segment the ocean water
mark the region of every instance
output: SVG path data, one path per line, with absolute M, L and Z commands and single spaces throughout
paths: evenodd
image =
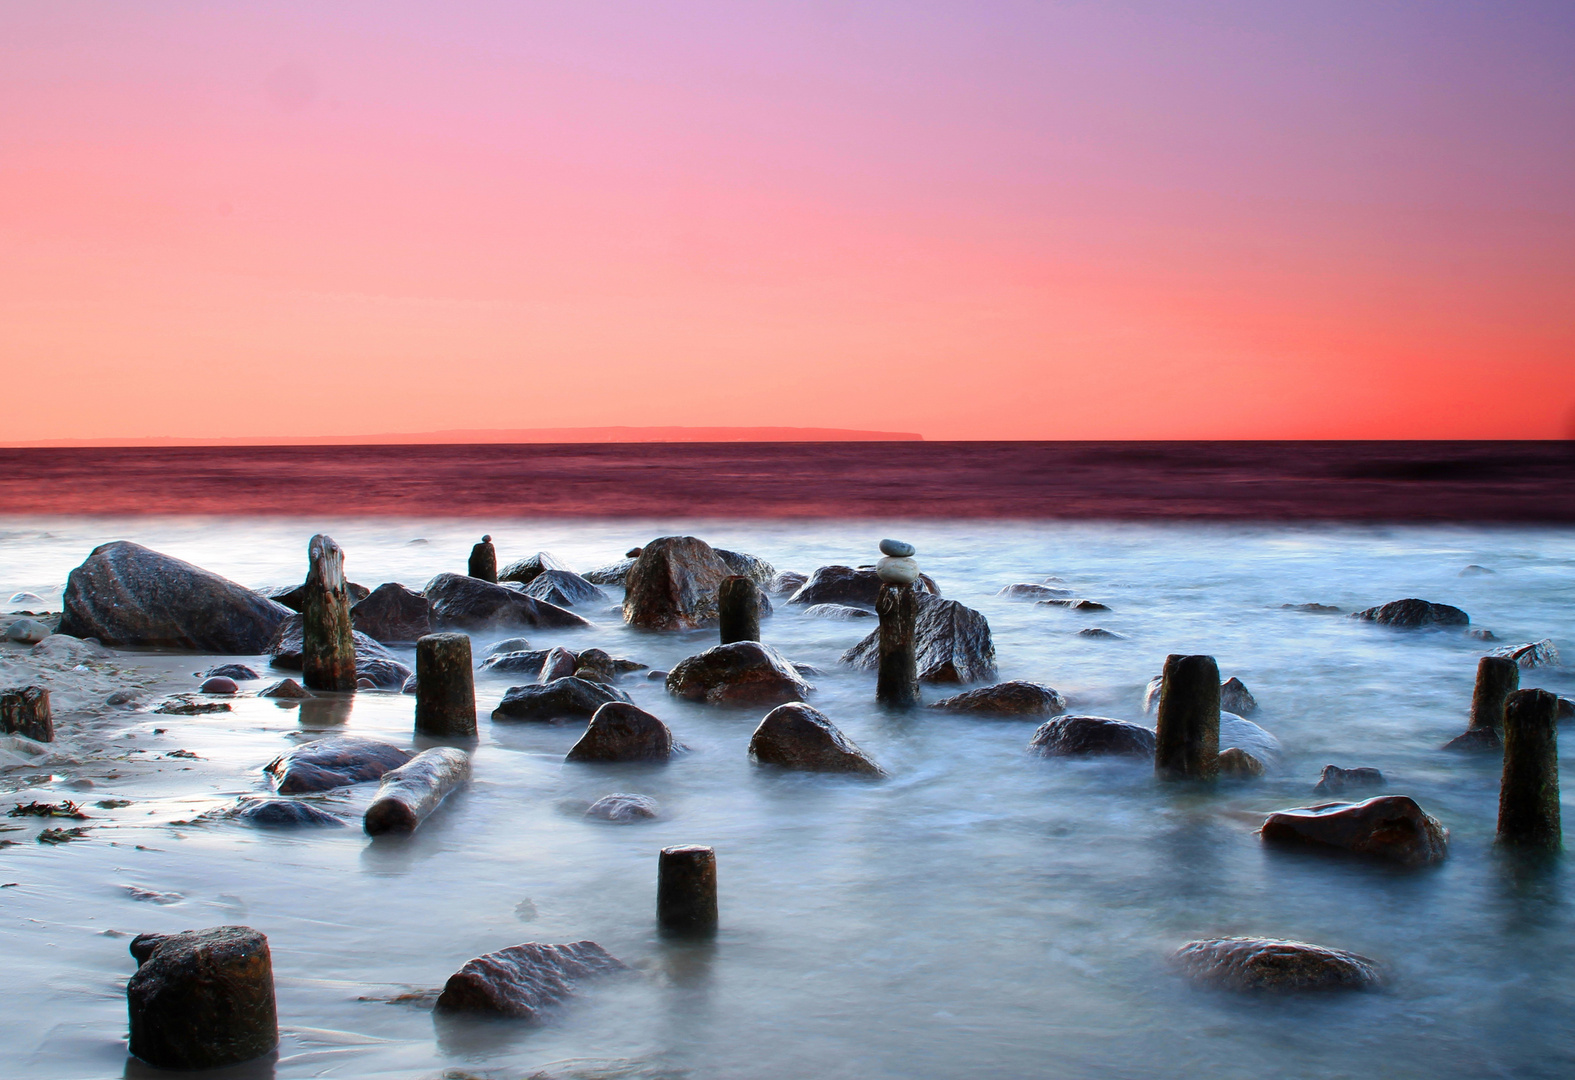
M 779 602 L 763 633 L 793 659 L 820 667 L 812 702 L 891 772 L 885 781 L 783 773 L 750 765 L 745 747 L 764 710 L 677 702 L 637 672 L 622 685 L 694 751 L 664 766 L 587 766 L 562 761 L 581 728 L 489 721 L 509 678 L 477 676 L 480 733 L 472 781 L 408 839 L 368 840 L 357 828 L 272 833 L 231 823 L 175 824 L 264 788 L 259 767 L 300 739 L 340 730 L 410 743 L 413 698 L 362 692 L 346 710 L 239 699 L 233 713 L 187 718 L 126 712 L 113 733 L 118 746 L 196 752 L 154 774 L 72 791 L 67 770 L 16 798 L 131 799 L 131 807 L 94 813 L 87 842 L 0 849 L 0 1076 L 59 1079 L 150 1075 L 126 1058 L 124 984 L 134 968 L 122 935 L 245 922 L 270 937 L 284 1035 L 278 1060 L 234 1075 L 281 1077 L 721 1077 L 736 1078 L 1561 1077 L 1575 1074 L 1575 883 L 1569 861 L 1533 867 L 1494 852 L 1498 761 L 1442 753 L 1438 746 L 1463 729 L 1480 642 L 1457 632 L 1401 632 L 1279 606 L 1315 601 L 1351 610 L 1411 595 L 1458 605 L 1507 644 L 1549 637 L 1575 655 L 1575 532 L 1533 527 L 902 521 L 337 519 L 333 518 L 0 518 L 0 597 L 25 589 L 51 597 L 96 543 L 131 538 L 255 587 L 299 582 L 309 535 L 326 529 L 344 546 L 350 580 L 420 585 L 440 570 L 463 570 L 470 545 L 486 530 L 505 561 L 545 549 L 586 571 L 655 536 L 687 532 L 793 570 L 873 561 L 881 536 L 908 538 L 944 593 L 986 614 L 1004 678 L 1036 679 L 1063 691 L 1074 710 L 1143 721 L 1143 688 L 1169 652 L 1208 652 L 1249 686 L 1286 753 L 1267 779 L 1206 792 L 1157 783 L 1142 763 L 1038 760 L 1024 752 L 1035 723 L 878 710 L 871 674 L 839 668 L 837 657 L 875 623 L 817 621 Z M 1311 787 L 1326 763 L 1376 767 L 1451 830 L 1449 859 L 1425 871 L 1263 846 L 1253 831 L 1265 812 L 1319 801 Z M 635 973 L 592 983 L 544 1024 L 455 1020 L 377 998 L 438 986 L 470 957 L 520 942 L 599 941 Z M 1171 971 L 1166 956 L 1186 940 L 1225 934 L 1286 936 L 1357 951 L 1383 962 L 1392 978 L 1383 992 L 1267 998 L 1196 989 Z M 722 931 L 708 944 L 662 940 L 653 927 L 657 850 L 677 842 L 714 845 L 719 866 Z M 662 669 L 714 643 L 714 632 L 652 634 L 624 627 L 609 588 L 585 632 L 523 632 L 535 646 L 599 647 Z M 1054 577 L 1113 610 L 1085 615 L 996 597 L 1001 586 Z M 650 794 L 663 808 L 658 821 L 623 825 L 585 820 L 585 805 L 614 790 Z M 139 653 L 122 660 L 186 679 L 212 662 L 202 655 Z M 1575 696 L 1570 667 L 1525 670 L 1522 682 Z M 354 815 L 376 785 L 361 785 L 326 804 Z M 474 636 L 477 655 L 513 631 Z M 1096 624 L 1126 640 L 1077 637 Z M 133 898 L 132 888 L 165 894 L 166 904 Z M 1565 777 L 1575 742 L 1566 724 Z

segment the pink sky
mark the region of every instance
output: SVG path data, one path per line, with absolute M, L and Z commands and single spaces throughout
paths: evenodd
M 1548 438 L 1575 431 L 1575 8 L 1563 3 L 769 3 L 65 3 L 10 0 L 0 11 L 0 357 L 7 408 L 0 439 L 280 436 L 621 425 L 837 427 L 921 432 L 928 438 Z

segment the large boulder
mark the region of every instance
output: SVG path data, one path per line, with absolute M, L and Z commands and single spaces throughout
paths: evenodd
M 718 619 L 718 589 L 722 580 L 732 574 L 732 570 L 709 545 L 694 536 L 660 537 L 646 544 L 628 573 L 623 611 L 626 622 L 640 628 L 661 630 L 692 629 L 712 624 Z
M 597 709 L 581 738 L 566 756 L 566 761 L 585 762 L 626 762 L 667 761 L 676 752 L 681 752 L 683 747 L 675 742 L 669 729 L 660 719 L 628 702 L 608 702 Z
M 1066 712 L 1066 700 L 1057 690 L 1045 685 L 1027 681 L 1011 681 L 980 688 L 933 702 L 931 708 L 950 712 L 1009 717 L 1052 717 Z
M 608 598 L 602 591 L 589 581 L 572 571 L 552 569 L 540 573 L 523 589 L 526 595 L 561 607 L 594 602 L 605 602 Z
M 802 702 L 793 702 L 778 706 L 766 715 L 753 734 L 749 746 L 749 754 L 756 762 L 795 770 L 884 776 L 885 772 L 823 714 Z
M 260 589 L 258 593 L 298 613 L 303 613 L 307 594 L 307 587 L 304 583 L 299 585 Z M 349 601 L 353 605 L 366 598 L 372 592 L 366 586 L 347 581 L 345 588 Z
M 721 549 L 714 549 L 716 554 L 729 568 L 732 574 L 746 577 L 763 587 L 770 585 L 776 575 L 776 569 L 768 562 L 750 554 Z
M 1412 867 L 1440 861 L 1447 855 L 1448 831 L 1407 796 L 1387 794 L 1356 803 L 1329 803 L 1277 812 L 1268 816 L 1259 832 L 1264 841 L 1335 848 L 1394 861 Z
M 335 736 L 303 744 L 288 751 L 264 767 L 281 794 L 296 794 L 328 790 L 333 788 L 379 779 L 385 774 L 406 764 L 411 758 L 411 753 L 389 743 L 357 736 Z
M 1157 737 L 1152 730 L 1129 722 L 1097 716 L 1067 715 L 1047 721 L 1036 730 L 1028 745 L 1030 752 L 1040 756 L 1127 756 L 1153 759 Z
M 351 606 L 352 627 L 381 643 L 410 644 L 431 633 L 431 604 L 426 597 L 399 584 L 390 582 L 380 585 L 365 598 Z
M 352 631 L 358 678 L 367 678 L 377 687 L 399 687 L 413 672 L 378 642 L 358 631 Z M 304 616 L 292 613 L 280 625 L 267 649 L 271 666 L 282 670 L 299 671 L 303 669 L 303 642 Z
M 523 584 L 529 584 L 542 573 L 549 570 L 558 570 L 567 571 L 571 569 L 566 563 L 547 552 L 538 552 L 533 555 L 510 564 L 502 569 L 498 574 L 498 582 L 517 582 Z
M 511 686 L 491 715 L 493 720 L 511 720 L 549 722 L 590 718 L 604 705 L 610 702 L 630 702 L 628 695 L 612 687 L 569 676 L 555 679 L 543 685 Z
M 79 638 L 92 637 L 109 646 L 144 646 L 187 649 L 216 654 L 248 655 L 263 652 L 280 624 L 292 613 L 287 608 L 218 575 L 131 542 L 119 541 L 99 546 L 69 576 L 64 595 L 64 612 L 56 631 Z
M 499 627 L 588 628 L 590 623 L 578 615 L 510 588 L 463 575 L 444 573 L 433 578 L 423 591 L 431 605 L 431 617 L 435 628 L 465 631 L 485 630 Z
M 996 675 L 995 652 L 988 622 L 982 614 L 957 602 L 920 592 L 915 623 L 915 642 L 919 680 L 933 683 L 966 683 L 986 680 Z M 842 655 L 841 661 L 863 670 L 875 670 L 879 664 L 879 632 L 878 628 Z
M 1397 628 L 1452 627 L 1469 625 L 1469 615 L 1461 609 L 1448 605 L 1435 603 L 1410 597 L 1352 613 L 1351 618 Z
M 756 641 L 742 641 L 718 646 L 680 661 L 667 675 L 666 688 L 675 696 L 711 704 L 756 704 L 771 705 L 804 700 L 813 688 L 784 656 L 771 646 Z
M 818 568 L 786 601 L 790 604 L 804 606 L 829 603 L 852 604 L 874 608 L 882 582 L 875 569 L 833 565 Z M 940 595 L 932 579 L 922 573 L 914 587 L 922 594 Z
M 527 942 L 472 959 L 448 979 L 434 1007 L 441 1012 L 461 1012 L 524 1019 L 539 1019 L 543 1011 L 562 1002 L 574 992 L 577 982 L 588 977 L 627 970 L 626 966 L 593 941 L 554 945 Z
M 1383 977 L 1377 962 L 1357 954 L 1297 941 L 1259 938 L 1236 937 L 1188 942 L 1173 955 L 1173 960 L 1184 973 L 1196 981 L 1228 990 L 1281 992 L 1305 990 L 1368 989 L 1381 985 Z
M 586 572 L 583 576 L 585 580 L 595 585 L 605 585 L 624 586 L 629 572 L 635 562 L 635 558 L 626 558 L 617 562 Z

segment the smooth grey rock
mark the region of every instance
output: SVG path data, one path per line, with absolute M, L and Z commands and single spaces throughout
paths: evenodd
M 12 595 L 8 603 L 14 606 L 24 606 L 34 610 L 46 607 L 48 603 L 43 597 L 31 592 L 19 592 Z
M 449 978 L 434 1007 L 440 1012 L 461 1012 L 533 1020 L 542 1018 L 543 1011 L 562 1002 L 574 992 L 579 981 L 590 977 L 627 970 L 626 966 L 592 941 L 556 945 L 525 943 L 473 958 Z
M 917 562 L 910 558 L 899 558 L 887 557 L 881 559 L 876 565 L 876 574 L 882 582 L 901 585 L 915 583 L 921 574 Z
M 1066 701 L 1058 691 L 1044 684 L 1015 680 L 969 691 L 934 702 L 929 708 L 950 712 L 1013 717 L 1050 717 L 1066 712 Z
M 879 549 L 884 556 L 899 558 L 910 558 L 916 555 L 916 547 L 910 543 L 893 539 L 882 539 L 879 544 Z
M 336 736 L 303 744 L 283 754 L 264 767 L 281 794 L 296 794 L 320 791 L 381 778 L 386 773 L 411 761 L 411 753 L 389 743 L 357 736 Z
M 580 604 L 605 602 L 608 598 L 601 590 L 581 576 L 570 571 L 553 569 L 544 571 L 536 576 L 525 588 L 525 594 L 561 607 Z
M 1353 613 L 1350 618 L 1396 628 L 1452 627 L 1469 625 L 1469 615 L 1457 607 L 1411 598 L 1395 601 Z
M 658 816 L 659 807 L 656 801 L 647 796 L 628 793 L 613 793 L 599 799 L 586 810 L 585 817 L 621 823 L 653 819 Z
M 1015 600 L 1035 600 L 1058 598 L 1068 598 L 1073 596 L 1072 590 L 1030 583 L 1016 583 L 1005 586 L 997 592 L 997 596 Z
M 599 708 L 609 702 L 630 702 L 628 696 L 618 689 L 569 676 L 556 679 L 546 684 L 510 687 L 491 715 L 493 720 L 510 720 L 544 722 L 591 718 Z
M 389 582 L 380 585 L 351 608 L 352 628 L 380 642 L 394 644 L 411 644 L 432 632 L 430 601 L 423 595 L 410 590 L 401 584 Z
M 777 573 L 775 569 L 769 562 L 749 554 L 722 549 L 714 549 L 716 554 L 728 567 L 732 574 L 747 577 L 756 584 L 763 587 L 769 585 Z
M 431 618 L 435 629 L 469 631 L 486 630 L 501 627 L 586 628 L 592 625 L 580 616 L 550 603 L 536 599 L 516 590 L 463 575 L 446 573 L 433 577 L 424 590 L 424 594 L 431 603 Z
M 531 646 L 528 640 L 522 637 L 512 637 L 501 640 L 489 647 L 486 652 L 486 656 L 492 656 L 530 650 Z
M 35 644 L 41 642 L 52 634 L 50 628 L 44 624 L 33 619 L 23 618 L 11 622 L 6 628 L 5 636 L 8 641 L 26 644 Z
M 1038 728 L 1028 744 L 1030 752 L 1040 756 L 1127 756 L 1153 759 L 1156 741 L 1153 730 L 1129 722 L 1103 717 L 1080 715 L 1066 715 L 1049 720 Z
M 805 771 L 851 773 L 869 776 L 884 776 L 885 772 L 823 714 L 802 702 L 791 702 L 779 706 L 767 714 L 753 734 L 749 746 L 749 755 L 758 763 Z
M 790 571 L 783 571 L 776 574 L 767 585 L 767 590 L 774 595 L 790 594 L 797 591 L 808 579 L 806 575 Z
M 1260 726 L 1236 714 L 1221 710 L 1218 745 L 1221 752 L 1233 747 L 1244 750 L 1266 766 L 1271 768 L 1278 765 L 1283 749 L 1277 737 Z
M 594 585 L 611 585 L 621 587 L 625 585 L 629 570 L 634 566 L 635 558 L 626 558 L 618 562 L 589 571 L 583 575 L 584 579 Z
M 512 581 L 528 585 L 546 570 L 571 570 L 570 566 L 548 552 L 538 552 L 533 555 L 510 564 L 502 569 L 498 575 L 499 582 Z
M 676 696 L 709 704 L 775 704 L 803 700 L 814 689 L 782 654 L 771 646 L 751 640 L 717 646 L 683 660 L 672 669 L 666 680 L 667 690 Z
M 1282 992 L 1309 990 L 1364 990 L 1383 985 L 1383 972 L 1377 963 L 1366 956 L 1302 942 L 1278 939 L 1237 937 L 1188 942 L 1173 955 L 1173 961 L 1190 979 L 1227 990 Z
M 255 826 L 273 828 L 310 827 L 343 827 L 346 823 L 344 819 L 310 803 L 298 800 L 273 798 L 246 800 L 235 812 L 235 819 Z
M 830 619 L 842 621 L 849 621 L 857 619 L 867 619 L 876 617 L 874 612 L 866 609 L 843 604 L 828 604 L 811 605 L 805 608 L 802 614 L 808 617 Z
M 934 683 L 967 683 L 991 679 L 996 675 L 995 652 L 988 622 L 982 614 L 957 602 L 921 592 L 917 597 L 918 602 L 915 623 L 915 641 L 919 681 Z M 863 670 L 875 670 L 879 663 L 879 632 L 878 628 L 842 655 L 841 662 Z

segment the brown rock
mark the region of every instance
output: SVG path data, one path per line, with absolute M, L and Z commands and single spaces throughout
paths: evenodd
M 1448 831 L 1407 796 L 1388 794 L 1357 803 L 1327 803 L 1270 814 L 1259 832 L 1265 842 L 1320 845 L 1387 859 L 1409 866 L 1420 866 L 1443 860 L 1447 853 Z
M 7 734 L 16 733 L 41 742 L 52 742 L 54 733 L 49 689 L 35 685 L 0 690 L 0 731 Z
M 776 648 L 759 642 L 744 641 L 717 646 L 683 660 L 672 669 L 665 681 L 668 691 L 678 697 L 710 704 L 778 704 L 791 701 L 802 701 L 814 689 Z
M 1095 716 L 1069 715 L 1049 720 L 1037 729 L 1029 744 L 1029 751 L 1040 756 L 1128 756 L 1152 759 L 1156 741 L 1152 730 L 1125 721 Z
M 955 601 L 919 591 L 916 596 L 918 608 L 915 620 L 915 645 L 919 680 L 932 683 L 965 683 L 981 681 L 996 676 L 995 652 L 988 622 L 982 614 Z M 880 657 L 879 630 L 870 634 L 842 655 L 841 662 L 865 670 L 877 670 Z
M 754 732 L 749 745 L 750 757 L 759 763 L 806 771 L 849 773 L 883 777 L 885 773 L 872 759 L 841 732 L 824 714 L 801 702 L 793 702 L 779 706 L 768 713 Z
M 1282 992 L 1306 990 L 1367 989 L 1382 985 L 1383 977 L 1378 963 L 1361 955 L 1302 942 L 1275 939 L 1238 937 L 1188 942 L 1172 956 L 1179 969 L 1195 980 L 1229 990 Z
M 131 1053 L 151 1065 L 166 1069 L 212 1069 L 248 1061 L 273 1051 L 279 1042 L 271 958 L 266 937 L 248 926 L 223 926 L 171 935 L 142 935 L 132 941 L 131 951 L 141 964 L 127 985 Z
M 1045 685 L 1026 681 L 1011 681 L 969 691 L 934 702 L 929 707 L 942 711 L 1013 717 L 1048 717 L 1066 712 L 1066 701 L 1058 691 Z
M 400 584 L 391 582 L 380 585 L 351 609 L 352 624 L 354 629 L 380 642 L 391 644 L 409 644 L 432 632 L 431 619 L 431 603 L 422 595 L 412 591 Z
M 533 1020 L 540 1019 L 543 1011 L 563 1001 L 574 992 L 579 981 L 588 977 L 627 970 L 626 966 L 592 941 L 556 945 L 525 943 L 474 958 L 449 978 L 434 1007 L 441 1012 L 466 1012 Z
M 627 575 L 623 611 L 626 622 L 637 627 L 662 630 L 691 629 L 714 624 L 718 617 L 718 590 L 721 582 L 733 572 L 709 545 L 695 537 L 660 537 L 646 544 Z
M 1223 778 L 1240 779 L 1258 778 L 1264 775 L 1265 767 L 1261 761 L 1246 751 L 1235 747 L 1231 747 L 1218 753 L 1218 775 Z
M 566 756 L 567 761 L 592 762 L 668 761 L 674 752 L 683 750 L 673 739 L 671 732 L 660 719 L 628 702 L 609 702 L 599 707 L 589 722 L 586 731 Z

